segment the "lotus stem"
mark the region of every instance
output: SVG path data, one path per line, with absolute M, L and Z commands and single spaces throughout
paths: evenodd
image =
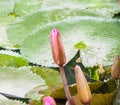
M 64 67 L 63 66 L 59 66 L 60 71 L 62 79 L 63 85 L 64 85 L 64 89 L 67 99 L 69 103 L 69 105 L 74 105 L 73 99 L 70 93 L 68 86 L 67 80 L 65 74 Z

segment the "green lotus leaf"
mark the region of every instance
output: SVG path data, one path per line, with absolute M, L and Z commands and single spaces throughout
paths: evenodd
M 45 26 L 47 24 L 52 24 L 50 23 L 65 19 L 66 18 L 74 16 L 80 16 L 80 15 L 84 16 L 88 15 L 93 16 L 97 16 L 93 13 L 95 12 L 90 12 L 86 10 L 76 9 L 58 9 L 54 10 L 39 10 L 35 12 L 30 13 L 30 14 L 19 19 L 19 18 L 14 22 L 9 25 L 8 30 L 7 28 L 8 37 L 12 43 L 16 44 L 21 45 L 25 38 L 26 38 L 33 33 L 34 33 L 38 30 L 39 30 Z
M 6 29 L 7 25 L 11 23 L 17 19 L 18 17 L 22 17 L 24 15 L 28 14 L 28 13 L 33 11 L 36 10 L 40 9 L 41 1 L 42 0 L 28 0 L 30 1 L 26 0 L 1 0 L 0 3 L 0 37 L 1 35 L 0 42 L 0 46 L 6 48 L 10 49 L 14 49 L 16 48 L 14 44 L 9 41 L 7 36 Z
M 110 2 L 106 2 L 105 1 L 101 2 L 97 2 L 93 1 L 91 5 L 91 2 L 86 2 L 80 1 L 74 2 L 76 1 L 71 1 L 70 4 L 71 4 L 70 7 L 72 7 L 77 4 L 78 6 L 83 8 L 63 8 L 63 6 L 64 4 L 68 6 L 69 6 L 68 3 L 63 2 L 59 1 L 59 2 L 60 5 L 62 2 L 62 8 L 52 9 L 45 9 L 39 10 L 39 9 L 31 13 L 31 12 L 26 16 L 22 18 L 18 19 L 13 23 L 9 25 L 8 30 L 8 36 L 10 40 L 12 43 L 21 45 L 21 44 L 27 36 L 31 35 L 31 33 L 33 33 L 37 30 L 38 30 L 44 26 L 48 23 L 50 23 L 65 19 L 66 18 L 76 16 L 89 16 L 104 17 L 101 15 L 105 15 L 106 17 L 106 13 L 109 14 L 109 13 L 112 14 L 113 17 L 114 13 L 113 9 L 114 10 L 111 4 L 113 4 L 114 8 L 116 9 L 117 6 L 116 5 L 117 3 L 112 1 Z M 20 7 L 22 7 L 23 11 L 25 11 L 23 7 L 25 7 L 27 10 L 26 6 L 20 6 L 23 4 L 26 5 L 30 3 L 28 1 L 24 1 L 24 4 L 22 0 L 17 3 L 16 4 L 15 8 Z M 58 2 L 52 1 L 46 3 L 50 3 L 49 4 L 54 2 L 55 5 L 54 6 L 52 5 L 53 8 L 57 6 L 56 3 L 58 3 Z M 45 6 L 43 6 L 46 1 L 43 1 L 42 6 L 43 7 Z M 98 8 L 102 8 L 104 10 L 102 10 Z M 95 7 L 94 6 L 94 5 L 99 5 Z M 33 1 L 31 0 L 31 5 Z M 120 9 L 120 8 L 118 8 L 118 12 Z M 92 5 L 91 6 L 91 7 L 88 6 Z M 106 3 L 102 3 L 104 2 L 105 2 Z M 48 5 L 47 7 L 49 7 Z M 34 6 L 34 3 L 33 4 Z M 103 12 L 105 13 L 102 13 Z M 110 16 L 111 18 L 111 15 Z
M 89 83 L 89 88 L 90 86 L 91 93 L 95 94 L 99 94 L 112 93 L 114 90 L 115 92 L 115 90 L 117 86 L 116 87 L 116 82 L 115 81 L 111 79 L 112 80 L 110 80 L 106 82 L 99 82 L 101 81 Z M 50 95 L 55 98 L 64 99 L 66 98 L 64 91 L 64 88 L 62 87 L 58 88 L 56 90 L 52 91 Z M 76 84 L 72 84 L 74 85 L 70 85 L 69 88 L 72 95 L 73 96 L 77 94 Z
M 21 16 L 25 15 L 29 13 L 37 10 L 40 9 L 41 5 L 43 0 L 28 0 L 30 1 L 26 0 L 14 0 L 15 4 L 14 8 L 14 12 L 19 16 Z
M 7 100 L 0 100 L 0 104 L 3 105 L 27 105 L 27 104 L 17 101 L 10 100 L 6 99 Z
M 0 3 L 0 17 L 2 17 L 9 16 L 7 15 L 11 12 L 13 12 L 14 6 L 14 1 L 10 0 L 1 0 Z M 8 8 L 5 8 L 6 7 Z
M 63 8 L 73 8 L 71 9 L 75 8 L 80 9 L 85 9 L 89 11 L 93 11 L 95 14 L 99 14 L 101 16 L 108 17 L 112 17 L 114 14 L 115 13 L 119 11 L 120 9 L 119 4 L 118 6 L 118 1 L 116 0 L 111 0 L 107 1 L 103 0 L 99 1 L 93 0 L 70 0 L 69 2 L 66 0 L 67 1 L 62 0 L 58 2 L 54 0 L 50 1 L 52 0 L 44 0 L 41 8 L 44 9 L 48 9 Z
M 19 54 L 14 52 L 5 50 L 1 50 L 0 53 L 0 66 L 9 66 L 14 67 L 12 66 L 17 67 L 24 66 L 28 66 L 28 61 Z
M 92 100 L 90 104 L 91 105 L 113 105 L 113 101 L 114 91 L 113 93 L 99 94 L 93 94 L 92 96 Z
M 44 88 L 46 84 L 45 82 L 41 77 L 34 73 L 30 71 L 31 69 L 31 67 L 22 67 L 18 68 L 10 67 L 0 67 L 0 92 L 9 94 L 14 95 L 20 97 L 25 97 L 27 93 L 28 93 L 38 87 L 44 89 Z M 39 99 L 43 94 L 38 94 L 38 91 L 37 94 L 39 95 Z M 30 96 L 26 98 L 31 98 L 32 100 L 32 93 L 31 96 Z
M 107 94 L 109 93 L 103 94 L 92 94 L 92 99 L 90 103 L 90 105 L 113 105 L 113 100 L 114 92 L 111 93 Z M 80 101 L 79 96 L 77 95 L 73 97 L 75 104 L 76 105 L 83 105 Z
M 101 16 L 97 14 L 99 9 L 100 13 L 106 11 L 107 13 L 111 13 L 110 11 L 108 12 L 107 10 L 113 9 L 112 6 L 116 7 L 117 2 L 116 1 L 104 2 L 106 1 L 100 2 L 94 1 L 94 0 L 90 2 L 88 1 L 85 2 L 81 0 L 79 4 L 84 4 L 88 3 L 84 9 L 78 8 L 71 9 L 71 8 L 65 9 L 67 8 L 59 9 L 60 8 L 49 10 L 51 9 L 45 10 L 41 10 L 34 12 L 33 12 L 26 16 L 22 18 L 20 18 L 14 23 L 10 24 L 7 31 L 10 41 L 16 45 L 16 44 L 20 46 L 21 46 L 22 54 L 31 62 L 46 66 L 56 66 L 52 63 L 54 62 L 48 62 L 52 60 L 50 53 L 49 39 L 49 35 L 52 29 L 52 28 L 57 27 L 60 31 L 62 35 L 67 55 L 67 61 L 68 61 L 74 56 L 75 52 L 73 45 L 78 42 L 82 40 L 86 44 L 87 48 L 82 51 L 81 54 L 82 60 L 85 66 L 89 66 L 94 65 L 97 63 L 102 63 L 106 65 L 111 63 L 112 59 L 115 54 L 115 53 L 119 53 L 119 19 L 118 19 L 100 18 Z M 74 2 L 72 1 L 69 3 L 78 4 L 79 0 Z M 41 8 L 45 6 L 42 6 L 49 2 L 45 1 L 44 1 Z M 97 8 L 103 8 L 103 11 L 100 9 Z M 93 60 L 93 55 L 96 56 Z M 54 0 L 54 3 L 58 3 L 56 2 Z M 94 11 L 95 8 L 97 12 Z M 92 17 L 92 16 L 96 16 L 97 17 Z M 102 51 L 104 48 L 104 52 Z M 113 10 L 112 13 L 114 13 Z M 107 15 L 106 12 L 105 15 Z M 109 9 L 104 9 L 107 8 Z M 74 36 L 74 41 L 73 39 Z
M 77 17 L 66 19 L 62 21 L 57 22 L 53 24 L 50 24 L 46 26 L 35 32 L 25 39 L 21 46 L 21 51 L 23 56 L 31 62 L 47 66 L 57 66 L 53 63 L 50 46 L 50 41 L 49 36 L 51 32 L 52 29 L 56 27 L 60 32 L 64 46 L 66 53 L 67 58 L 67 62 L 75 55 L 76 51 L 74 48 L 74 44 L 82 40 L 87 46 L 88 47 L 82 50 L 81 49 L 80 55 L 82 59 L 82 63 L 86 66 L 92 66 L 96 64 L 100 64 L 109 65 L 113 60 L 114 56 L 116 53 L 120 54 L 119 49 L 120 44 L 119 43 L 119 35 L 120 33 L 119 28 L 119 24 L 118 20 L 114 19 L 97 18 L 93 17 L 87 17 L 83 16 L 85 17 Z
M 9 41 L 6 35 L 6 26 L 15 19 L 14 18 L 14 17 L 9 16 L 9 13 L 13 12 L 14 6 L 14 1 L 10 0 L 1 0 L 0 3 L 0 37 L 1 35 L 0 42 L 0 46 L 10 48 L 12 47 L 12 45 Z
M 39 93 L 45 94 L 46 95 L 50 95 L 52 92 L 53 91 L 63 86 L 62 83 L 62 81 L 61 76 L 59 72 L 53 69 L 46 68 L 40 67 L 32 67 L 31 70 L 39 75 L 45 80 L 48 87 L 49 88 L 44 91 L 39 89 Z
M 0 13 L 0 36 L 2 37 L 0 38 L 0 47 L 8 48 L 8 49 L 13 49 L 13 44 L 8 40 L 7 33 L 6 33 L 6 27 L 7 27 L 7 25 L 16 19 L 14 17 L 8 16 L 8 12 L 6 13 L 3 11 L 3 14 L 2 13 Z M 0 1 L 0 6 L 2 1 Z M 2 10 L 1 7 L 0 10 Z M 9 6 L 7 6 L 9 8 Z M 4 8 L 3 6 L 2 8 Z M 1 15 L 3 15 L 1 16 Z M 4 1 L 4 0 L 3 0 Z M 6 0 L 5 1 L 6 1 Z M 8 3 L 9 4 L 9 3 Z M 5 6 L 5 5 L 4 5 Z M 10 11 L 9 11 L 10 12 Z M 3 14 L 4 14 L 4 15 Z M 15 48 L 14 49 L 15 49 Z

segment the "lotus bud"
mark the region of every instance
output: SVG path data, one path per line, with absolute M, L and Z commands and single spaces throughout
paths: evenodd
M 111 69 L 111 75 L 113 79 L 118 79 L 120 75 L 120 57 L 117 55 L 116 55 L 113 62 Z
M 51 35 L 50 34 L 51 48 L 54 61 L 57 65 L 61 66 L 66 63 L 66 57 L 64 49 L 62 43 L 61 39 L 60 34 L 57 29 L 53 29 Z
M 88 105 L 90 102 L 92 97 L 90 89 L 86 79 L 80 67 L 81 66 L 76 65 L 75 68 L 75 74 L 77 87 L 78 95 L 81 101 L 84 105 Z
M 52 97 L 48 96 L 46 97 L 44 97 L 43 100 L 43 105 L 56 105 L 56 103 L 54 99 Z

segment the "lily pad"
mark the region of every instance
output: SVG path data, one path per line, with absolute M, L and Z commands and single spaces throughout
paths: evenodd
M 99 82 L 101 81 L 89 83 L 89 88 L 90 86 L 91 93 L 96 94 L 103 94 L 110 93 L 114 92 L 117 86 L 116 87 L 116 82 L 114 80 L 110 80 L 106 82 Z M 50 95 L 55 98 L 62 99 L 66 99 L 65 92 L 64 93 L 64 88 L 62 87 L 57 88 L 56 90 L 52 91 Z M 69 88 L 72 95 L 73 96 L 77 94 L 77 89 L 76 84 L 72 84 L 74 85 L 69 85 Z
M 22 16 L 34 11 L 40 9 L 41 5 L 43 0 L 28 0 L 30 1 L 26 0 L 14 0 L 15 4 L 13 13 L 14 11 L 18 16 Z
M 69 17 L 78 16 L 92 16 L 101 17 L 105 17 L 108 14 L 110 14 L 110 17 L 114 17 L 113 16 L 116 12 L 114 11 L 113 6 L 118 11 L 120 10 L 119 5 L 117 9 L 116 7 L 117 2 L 114 2 L 111 0 L 111 2 L 107 2 L 103 1 L 101 2 L 97 2 L 94 0 L 92 2 L 86 1 L 88 2 L 78 1 L 69 1 L 70 5 L 68 5 L 68 2 L 59 1 L 59 3 L 59 4 L 63 4 L 61 5 L 62 8 L 50 9 L 45 9 L 50 6 L 47 6 L 47 7 L 43 9 L 39 9 L 35 11 L 28 13 L 27 16 L 21 17 L 23 18 L 18 18 L 16 21 L 9 25 L 8 30 L 8 36 L 10 40 L 12 43 L 21 45 L 25 38 L 38 30 L 47 24 L 50 23 L 50 24 L 57 21 L 62 20 Z M 23 11 L 25 11 L 26 12 L 23 7 L 27 7 L 27 6 L 29 3 L 28 1 L 25 1 L 24 4 L 22 0 L 17 3 L 16 2 L 15 10 L 18 7 L 22 7 Z M 46 3 L 50 4 L 48 5 L 52 4 L 51 6 L 54 8 L 59 5 L 56 5 L 57 2 L 53 0 L 54 1 L 45 0 L 41 5 L 43 8 Z M 67 4 L 68 8 L 64 8 L 62 7 Z M 70 8 L 76 6 L 77 5 L 80 7 L 78 8 Z M 34 2 L 32 0 L 30 1 L 31 3 L 29 4 L 32 4 L 32 2 L 34 6 Z M 25 6 L 21 6 L 23 3 Z M 37 0 L 35 1 L 37 4 Z M 21 10 L 22 9 L 18 10 L 21 11 Z M 101 10 L 102 8 L 104 10 Z M 106 15 L 105 16 L 101 16 L 104 15 Z M 105 12 L 107 13 L 102 13 Z M 101 9 L 99 9 L 100 7 Z
M 68 1 L 66 0 L 62 0 L 58 2 L 55 0 L 50 1 L 52 0 L 44 0 L 41 8 L 44 9 L 48 9 L 63 8 L 70 8 L 75 9 L 73 8 L 81 9 L 85 9 L 89 11 L 93 11 L 95 14 L 99 14 L 101 16 L 108 17 L 112 17 L 114 13 L 115 13 L 120 10 L 118 3 L 118 1 L 116 0 L 111 0 L 107 1 L 103 0 L 99 1 L 93 0 L 72 0 Z
M 27 104 L 17 101 L 10 100 L 6 99 L 8 100 L 0 100 L 0 104 L 3 105 L 27 105 Z
M 40 89 L 39 88 L 39 93 L 46 94 L 44 95 L 49 95 L 55 90 L 63 86 L 62 83 L 62 81 L 61 76 L 59 72 L 53 69 L 46 68 L 40 67 L 35 67 L 31 68 L 31 70 L 39 75 L 45 80 L 48 87 L 46 90 Z
M 13 11 L 14 7 L 14 1 L 10 0 L 4 0 L 0 1 L 0 17 L 3 17 L 8 16 L 9 13 Z M 8 8 L 5 8 L 6 7 Z
M 27 93 L 33 89 L 38 86 L 41 86 L 46 85 L 44 80 L 39 76 L 34 73 L 33 73 L 30 71 L 31 67 L 22 67 L 18 68 L 8 67 L 0 67 L 0 92 L 9 94 L 14 95 L 20 97 L 25 97 L 26 93 Z
M 17 67 L 24 66 L 28 66 L 28 61 L 19 54 L 14 52 L 5 50 L 1 50 L 0 53 L 0 66 L 6 66 Z
M 119 21 L 114 19 L 110 19 L 91 17 L 87 17 L 83 16 L 85 17 L 77 17 L 66 19 L 62 21 L 57 22 L 53 24 L 47 25 L 46 27 L 42 28 L 31 35 L 25 39 L 21 46 L 21 52 L 23 56 L 31 62 L 39 64 L 46 66 L 55 66 L 55 64 L 53 63 L 50 46 L 49 35 L 54 27 L 58 28 L 59 32 L 60 31 L 65 49 L 67 58 L 67 62 L 75 55 L 76 51 L 74 48 L 74 44 L 82 40 L 87 46 L 88 47 L 82 50 L 81 49 L 80 55 L 82 59 L 83 64 L 86 66 L 92 66 L 96 64 L 102 64 L 107 65 L 111 64 L 112 61 L 114 56 L 116 53 L 120 54 L 119 49 L 120 44 L 119 43 L 119 33 L 120 35 L 119 26 Z
M 67 8 L 68 9 L 64 8 L 63 9 L 59 8 L 50 10 L 50 9 L 45 9 L 39 10 L 28 15 L 22 18 L 20 18 L 14 23 L 9 25 L 8 30 L 8 36 L 11 42 L 20 46 L 21 46 L 22 54 L 31 62 L 46 66 L 56 66 L 52 63 L 54 62 L 49 62 L 52 58 L 50 54 L 49 37 L 50 31 L 51 33 L 52 28 L 57 27 L 60 31 L 63 38 L 63 42 L 65 46 L 67 58 L 67 62 L 73 57 L 75 53 L 75 49 L 73 48 L 74 44 L 80 41 L 82 41 L 86 44 L 87 48 L 81 51 L 81 56 L 83 60 L 84 65 L 87 66 L 95 65 L 97 63 L 102 63 L 106 65 L 111 63 L 111 61 L 115 53 L 119 53 L 119 22 L 120 20 L 110 19 L 112 17 L 110 14 L 110 18 L 99 18 L 105 16 L 100 16 L 101 13 L 108 17 L 107 13 L 113 14 L 115 13 L 113 7 L 117 8 L 117 10 L 119 10 L 119 6 L 117 7 L 116 4 L 118 4 L 117 1 L 110 0 L 109 2 L 104 1 L 104 0 L 101 2 L 93 0 L 91 2 L 87 1 L 74 1 L 70 1 L 70 4 L 76 5 L 80 4 L 83 5 L 83 8 L 73 8 L 75 9 Z M 43 6 L 48 6 L 46 7 L 52 6 L 56 4 L 56 6 L 58 6 L 54 0 L 53 1 L 49 3 L 49 6 L 46 5 L 48 5 L 47 0 L 44 0 L 41 8 L 45 7 Z M 64 2 L 60 1 L 60 5 L 64 3 L 66 6 L 66 1 Z M 110 7 L 112 11 L 110 13 Z M 100 12 L 99 16 L 97 13 L 99 13 Z M 102 13 L 105 11 L 106 13 Z M 104 48 L 104 52 L 102 51 Z M 94 60 L 93 56 L 95 56 Z M 30 47 L 28 46 L 33 45 Z
M 16 44 L 21 45 L 22 43 L 25 39 L 26 38 L 33 33 L 37 33 L 35 32 L 38 31 L 42 28 L 47 24 L 50 24 L 54 22 L 62 20 L 69 17 L 76 16 L 81 16 L 79 15 L 86 16 L 86 15 L 93 16 L 97 16 L 93 13 L 95 12 L 91 12 L 83 9 L 84 10 L 78 9 L 69 9 L 65 8 L 67 9 L 63 9 L 47 10 L 38 10 L 35 12 L 29 13 L 28 15 L 21 18 L 19 18 L 14 22 L 9 25 L 7 31 L 9 40 L 13 43 Z
M 7 25 L 11 23 L 17 19 L 18 17 L 22 17 L 24 15 L 28 14 L 28 13 L 33 11 L 36 10 L 40 9 L 40 6 L 42 1 L 40 0 L 28 0 L 30 1 L 26 0 L 1 0 L 0 3 L 0 38 L 1 36 L 0 41 L 0 46 L 6 48 L 11 49 L 15 49 L 14 45 L 8 40 L 6 29 Z
M 108 93 L 104 94 L 92 94 L 92 99 L 90 103 L 90 105 L 113 105 L 113 101 L 114 91 L 113 93 L 109 93 L 108 95 Z M 73 97 L 75 104 L 76 105 L 83 105 L 80 101 L 79 97 L 80 96 L 76 95 Z

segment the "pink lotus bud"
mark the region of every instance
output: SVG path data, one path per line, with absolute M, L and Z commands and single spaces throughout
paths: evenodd
M 43 100 L 43 105 L 56 105 L 56 103 L 54 99 L 52 97 L 48 96 L 46 97 L 44 97 Z
M 119 78 L 120 74 L 120 57 L 117 55 L 116 55 L 113 62 L 111 69 L 111 74 L 112 78 L 117 79 Z
M 62 43 L 61 39 L 60 34 L 57 29 L 53 29 L 51 34 L 50 37 L 51 44 L 52 56 L 53 54 L 54 61 L 57 65 L 61 66 L 66 63 L 66 58 L 64 49 Z
M 76 65 L 75 68 L 75 74 L 77 87 L 78 95 L 82 103 L 85 104 L 85 105 L 90 103 L 92 97 L 90 89 L 86 79 L 80 67 L 81 66 Z

